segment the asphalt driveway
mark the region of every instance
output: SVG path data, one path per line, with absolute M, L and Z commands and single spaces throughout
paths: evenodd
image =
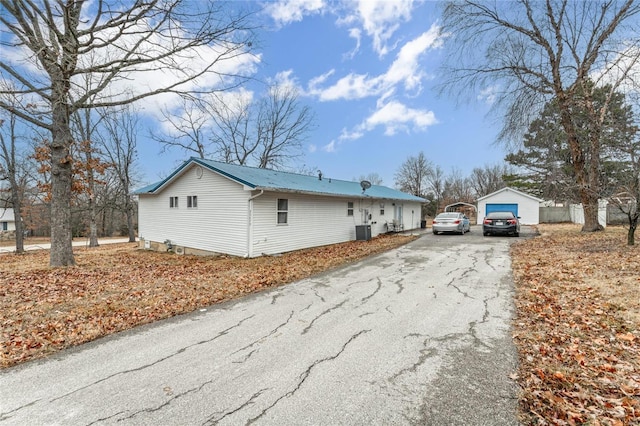
M 108 424 L 183 425 L 225 424 L 306 425 L 516 425 L 516 386 L 508 377 L 517 367 L 517 358 L 510 334 L 513 289 L 508 248 L 514 238 L 484 237 L 476 226 L 465 236 L 425 234 L 413 243 L 344 268 L 235 301 L 105 338 L 36 362 L 0 371 L 0 425 L 51 424 L 76 425 Z

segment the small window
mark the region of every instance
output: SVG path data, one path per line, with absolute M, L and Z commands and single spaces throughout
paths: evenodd
M 197 208 L 197 196 L 187 196 L 187 208 Z
M 380 216 L 384 216 L 385 212 L 384 208 L 381 208 L 380 211 Z
M 288 222 L 288 199 L 278 199 L 277 202 L 277 223 L 280 224 L 287 224 Z
M 1 223 L 1 227 L 3 231 L 7 231 L 8 229 L 8 222 L 4 221 Z
M 170 208 L 178 208 L 178 198 L 177 196 L 175 196 L 170 197 Z
M 347 216 L 353 216 L 354 212 L 354 203 L 352 202 L 348 202 L 347 209 Z

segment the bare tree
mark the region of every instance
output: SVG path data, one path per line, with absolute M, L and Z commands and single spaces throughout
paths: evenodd
M 260 145 L 258 156 L 258 168 L 283 168 L 287 162 L 300 156 L 302 144 L 314 124 L 314 115 L 309 106 L 299 104 L 297 90 L 290 86 L 284 86 L 274 85 L 269 88 L 268 95 L 259 109 L 258 124 L 258 138 Z
M 14 213 L 16 241 L 16 253 L 24 253 L 23 205 L 24 195 L 29 181 L 29 175 L 26 171 L 26 164 L 28 160 L 20 148 L 17 120 L 16 115 L 8 113 L 6 119 L 0 118 L 0 181 L 5 180 L 9 181 L 9 204 L 13 209 Z
M 242 165 L 248 165 L 259 146 L 261 137 L 260 131 L 262 130 L 255 122 L 255 106 L 246 95 L 242 92 L 232 97 L 220 98 L 216 96 L 213 101 L 209 103 L 212 120 L 215 124 L 215 129 L 211 137 L 216 156 L 225 162 Z
M 238 82 L 223 64 L 237 60 L 252 47 L 252 35 L 247 23 L 249 15 L 240 13 L 233 17 L 225 3 L 181 0 L 140 0 L 125 6 L 121 1 L 114 5 L 107 0 L 87 1 L 1 0 L 0 29 L 3 33 L 3 54 L 0 58 L 0 78 L 11 81 L 13 85 L 0 87 L 0 94 L 24 94 L 25 104 L 18 106 L 0 100 L 0 107 L 51 133 L 50 149 L 51 173 L 51 241 L 50 266 L 74 265 L 71 224 L 72 151 L 73 137 L 69 119 L 77 110 L 126 104 L 161 93 L 183 93 L 213 90 L 205 87 L 209 77 L 215 77 L 217 89 L 233 87 Z M 134 91 L 129 91 L 129 80 L 148 75 L 143 84 L 132 85 Z M 76 84 L 88 75 L 92 84 L 89 90 Z
M 99 140 L 103 152 L 110 163 L 117 179 L 117 197 L 121 199 L 124 212 L 126 216 L 129 242 L 135 242 L 136 237 L 134 223 L 134 204 L 132 199 L 131 190 L 135 180 L 134 168 L 137 155 L 137 136 L 139 129 L 139 120 L 135 110 L 131 105 L 118 110 L 111 108 L 101 110 L 103 131 Z
M 512 173 L 510 167 L 505 164 L 500 165 L 488 165 L 481 168 L 474 168 L 470 177 L 470 183 L 476 197 L 481 197 L 490 194 L 507 186 L 505 182 L 504 178 Z
M 395 185 L 399 190 L 421 197 L 426 195 L 428 187 L 428 179 L 433 173 L 433 164 L 425 156 L 423 152 L 420 152 L 417 157 L 410 156 L 400 167 L 395 176 Z
M 429 189 L 433 194 L 435 203 L 436 203 L 434 212 L 436 215 L 439 211 L 441 202 L 444 196 L 445 186 L 445 177 L 443 169 L 440 166 L 436 165 L 427 176 L 427 181 Z
M 444 196 L 448 201 L 455 202 L 473 203 L 475 199 L 470 178 L 463 176 L 462 172 L 458 168 L 454 168 L 445 179 L 444 190 Z
M 383 184 L 383 180 L 378 173 L 373 172 L 366 175 L 361 175 L 359 179 L 356 180 L 358 181 L 363 181 L 365 180 L 370 182 L 371 184 L 376 185 L 381 185 Z
M 172 148 L 179 148 L 187 152 L 192 152 L 202 159 L 206 158 L 209 153 L 207 149 L 208 138 L 207 123 L 211 119 L 211 115 L 207 113 L 206 108 L 202 108 L 197 100 L 187 96 L 181 96 L 181 108 L 174 111 L 166 107 L 162 111 L 163 121 L 165 125 L 169 130 L 165 132 L 159 132 L 153 129 L 151 131 L 151 138 L 162 144 L 162 153 Z
M 622 87 L 637 84 L 637 76 L 632 74 L 640 59 L 640 27 L 634 18 L 640 11 L 640 4 L 631 0 L 619 1 L 523 0 L 516 2 L 495 2 L 463 0 L 448 2 L 443 15 L 443 32 L 451 36 L 452 54 L 444 71 L 450 77 L 444 87 L 477 94 L 477 89 L 491 91 L 496 100 L 494 106 L 504 112 L 501 141 L 518 141 L 531 120 L 548 100 L 557 99 L 562 125 L 567 137 L 577 186 L 585 212 L 583 231 L 594 231 L 602 229 L 598 222 L 599 173 L 602 130 L 612 95 Z M 571 112 L 579 107 L 589 114 L 587 131 L 579 131 Z M 593 103 L 593 89 L 610 83 L 610 93 L 599 107 Z

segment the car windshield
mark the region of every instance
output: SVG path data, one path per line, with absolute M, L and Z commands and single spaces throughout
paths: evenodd
M 492 212 L 487 215 L 488 220 L 489 219 L 511 219 L 515 218 L 515 215 L 511 212 Z
M 442 214 L 438 214 L 436 218 L 438 219 L 449 218 L 457 218 L 459 217 L 459 213 L 440 213 Z

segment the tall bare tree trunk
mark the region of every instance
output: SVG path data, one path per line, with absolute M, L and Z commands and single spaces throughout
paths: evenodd
M 127 224 L 128 230 L 129 242 L 135 242 L 136 238 L 134 226 L 134 214 L 133 207 L 129 198 L 127 196 L 126 212 Z
M 66 105 L 55 104 L 53 108 L 51 155 L 51 235 L 50 266 L 54 267 L 63 266 L 74 266 L 75 262 L 72 247 L 71 212 L 72 172 L 72 159 L 70 153 L 70 148 L 72 144 L 72 137 L 69 125 L 69 114 L 65 111 Z

